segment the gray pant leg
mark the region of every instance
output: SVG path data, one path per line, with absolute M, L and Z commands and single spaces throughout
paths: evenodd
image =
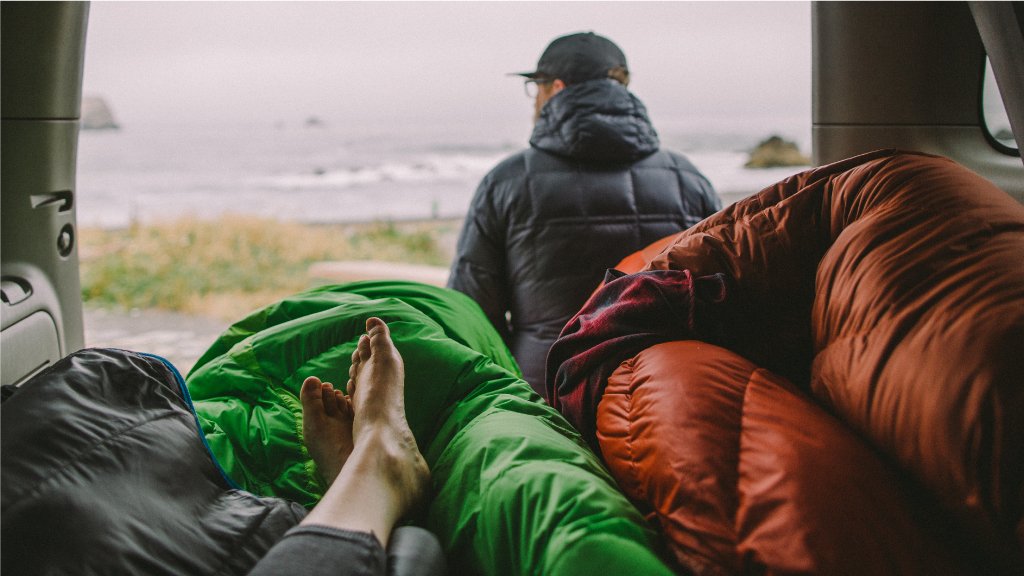
M 446 561 L 439 542 L 436 536 L 423 528 L 412 526 L 403 526 L 394 529 L 391 535 L 387 551 L 387 576 L 444 576 L 446 572 Z
M 288 531 L 255 566 L 249 576 L 305 575 L 310 576 L 385 576 L 385 570 L 388 576 L 445 576 L 446 562 L 438 540 L 432 533 L 422 528 L 410 526 L 399 527 L 392 532 L 386 553 L 377 538 L 369 533 L 344 530 L 318 525 L 301 525 Z
M 373 534 L 339 529 L 317 525 L 299 525 L 286 533 L 255 566 L 248 576 L 279 576 L 284 575 L 307 576 L 384 576 L 386 559 L 384 548 Z

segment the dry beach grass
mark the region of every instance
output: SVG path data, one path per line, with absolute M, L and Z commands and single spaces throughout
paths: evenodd
M 313 262 L 335 260 L 376 260 L 440 266 L 449 265 L 460 222 L 451 220 L 381 223 L 313 225 L 247 217 L 227 216 L 212 220 L 188 218 L 115 230 L 83 229 L 80 235 L 80 252 L 83 301 L 90 307 L 100 306 L 128 310 L 153 308 L 235 321 L 251 311 L 287 295 L 311 286 L 308 268 Z

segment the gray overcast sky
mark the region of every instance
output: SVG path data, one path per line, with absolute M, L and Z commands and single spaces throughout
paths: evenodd
M 655 121 L 782 116 L 810 118 L 810 5 L 803 2 L 573 2 L 553 3 L 531 2 L 314 2 L 260 3 L 238 2 L 93 2 L 90 13 L 84 93 L 106 96 L 122 124 L 162 122 L 296 122 L 314 114 L 330 122 L 360 124 L 415 122 L 504 124 L 528 124 L 532 111 L 519 82 L 504 73 L 532 69 L 543 48 L 557 35 L 589 29 L 612 39 L 624 49 L 633 75 L 632 90 L 645 101 Z

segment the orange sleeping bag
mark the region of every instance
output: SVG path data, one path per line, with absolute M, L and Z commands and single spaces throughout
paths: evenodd
M 661 528 L 680 567 L 699 573 L 788 573 L 859 574 L 1018 573 L 1022 568 L 1024 479 L 1024 208 L 989 182 L 947 159 L 921 154 L 879 151 L 796 175 L 705 220 L 698 225 L 622 262 L 620 271 L 688 269 L 698 276 L 723 272 L 733 280 L 730 351 L 693 340 L 654 345 L 622 363 L 609 379 L 595 417 L 603 458 L 624 491 Z

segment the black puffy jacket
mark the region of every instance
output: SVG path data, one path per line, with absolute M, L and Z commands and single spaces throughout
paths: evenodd
M 86 349 L 67 356 L 17 389 L 5 387 L 0 412 L 0 447 L 3 457 L 0 509 L 3 516 L 0 568 L 4 574 L 191 574 L 244 575 L 293 526 L 307 514 L 300 505 L 279 498 L 261 497 L 238 489 L 211 454 L 181 375 L 167 362 L 156 357 L 122 350 Z
M 552 97 L 542 110 L 527 149 L 504 160 L 484 178 L 476 192 L 461 232 L 448 286 L 472 296 L 502 334 L 532 387 L 543 395 L 545 357 L 562 328 L 602 280 L 605 270 L 627 255 L 660 238 L 692 226 L 722 207 L 709 182 L 685 157 L 659 149 L 659 140 L 642 103 L 617 81 L 602 79 L 571 85 Z

